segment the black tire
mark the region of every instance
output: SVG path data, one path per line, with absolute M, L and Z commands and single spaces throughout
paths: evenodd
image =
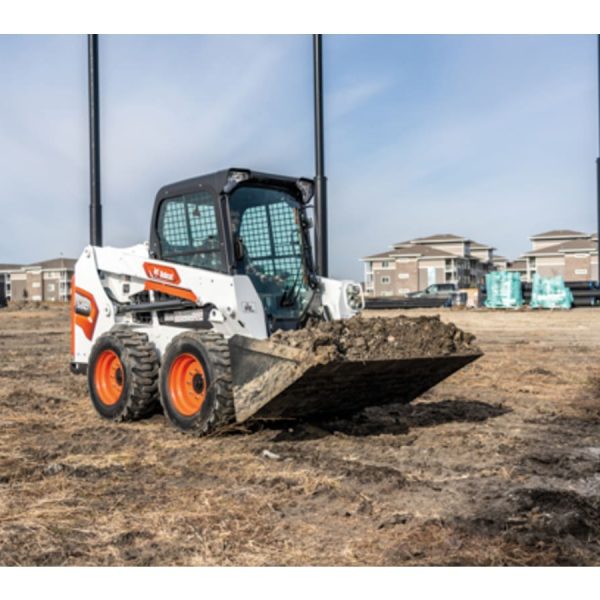
M 88 366 L 88 388 L 92 402 L 96 410 L 102 417 L 116 421 L 128 421 L 140 419 L 152 413 L 158 407 L 158 370 L 159 360 L 158 353 L 145 334 L 121 326 L 115 328 L 99 337 L 92 349 Z M 102 376 L 102 362 L 107 356 L 112 357 L 111 353 L 117 356 L 120 363 L 115 370 L 115 383 L 121 387 L 118 397 L 116 391 L 111 403 L 106 402 L 106 394 L 101 384 L 106 380 Z
M 207 435 L 233 422 L 235 417 L 233 398 L 231 367 L 227 341 L 217 332 L 184 332 L 173 339 L 166 349 L 162 359 L 159 378 L 160 398 L 165 414 L 174 426 L 182 431 L 196 435 Z M 181 400 L 177 398 L 177 391 L 169 377 L 176 379 L 177 361 L 181 361 L 184 356 L 195 358 L 201 364 L 201 373 L 196 372 L 194 376 L 195 393 L 202 397 L 198 409 L 192 404 L 189 411 L 184 414 L 181 409 Z

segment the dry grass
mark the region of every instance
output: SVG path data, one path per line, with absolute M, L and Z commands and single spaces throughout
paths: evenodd
M 443 318 L 476 333 L 486 355 L 410 405 L 370 409 L 356 418 L 292 424 L 255 424 L 204 440 L 178 434 L 160 414 L 138 423 L 120 425 L 100 420 L 87 397 L 85 381 L 68 373 L 67 313 L 62 309 L 0 311 L 0 560 L 3 565 L 208 565 L 589 564 L 600 564 L 600 442 L 600 371 L 597 367 L 600 327 L 590 309 L 561 313 L 444 312 Z M 279 456 L 279 461 L 264 457 L 265 448 Z

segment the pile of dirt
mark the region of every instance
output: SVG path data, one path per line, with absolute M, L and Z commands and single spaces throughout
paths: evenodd
M 451 323 L 443 323 L 438 316 L 430 317 L 421 316 L 416 318 L 401 316 L 390 318 L 365 318 L 357 316 L 347 320 L 310 323 L 305 329 L 290 331 L 276 331 L 271 338 L 272 341 L 310 352 L 331 360 L 376 360 L 402 358 L 442 356 L 454 354 L 472 354 L 480 351 L 474 342 L 475 336 L 461 330 Z

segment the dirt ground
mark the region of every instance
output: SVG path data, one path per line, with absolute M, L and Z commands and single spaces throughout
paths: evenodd
M 409 405 L 370 409 L 351 419 L 256 425 L 205 440 L 177 433 L 160 414 L 130 425 L 104 421 L 93 411 L 84 380 L 68 371 L 68 321 L 66 308 L 0 312 L 0 565 L 503 565 L 600 565 L 600 310 L 579 309 L 568 312 L 406 311 L 410 316 L 440 314 L 443 319 L 475 334 L 485 356 Z

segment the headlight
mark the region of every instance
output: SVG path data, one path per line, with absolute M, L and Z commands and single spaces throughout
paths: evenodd
M 364 301 L 361 286 L 355 283 L 348 283 L 345 289 L 346 300 L 348 305 L 352 310 L 357 311 L 361 310 L 364 306 Z

